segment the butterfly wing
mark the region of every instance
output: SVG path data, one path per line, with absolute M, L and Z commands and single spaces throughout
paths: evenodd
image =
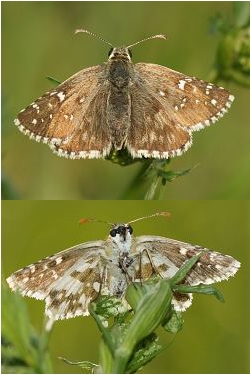
M 210 284 L 227 279 L 235 274 L 240 266 L 240 263 L 232 257 L 228 255 L 224 255 L 218 252 L 207 249 L 197 245 L 193 245 L 179 241 L 159 236 L 141 236 L 136 238 L 136 246 L 137 252 L 144 254 L 143 264 L 149 264 L 149 254 L 155 270 L 164 278 L 170 279 L 188 259 L 201 252 L 203 252 L 199 260 L 184 279 L 182 283 L 188 285 Z M 184 310 L 190 306 L 191 302 L 191 295 L 177 294 L 174 296 L 173 303 L 176 310 Z
M 106 245 L 105 241 L 95 241 L 78 245 L 41 260 L 14 273 L 6 280 L 12 290 L 18 291 L 23 295 L 25 295 L 46 301 L 46 314 L 54 319 L 63 319 L 73 317 L 79 315 L 88 315 L 88 304 L 99 296 L 102 281 L 102 277 L 105 266 L 104 256 L 106 249 Z
M 152 92 L 151 87 L 137 80 L 130 89 L 131 101 L 131 125 L 128 130 L 128 133 L 125 145 L 133 157 L 141 158 L 142 157 L 165 158 L 166 159 L 176 155 L 180 155 L 190 147 L 191 143 L 191 132 L 179 126 L 169 112 L 163 102 Z
M 131 88 L 132 109 L 131 122 L 134 125 L 130 128 L 127 142 L 128 148 L 135 157 L 154 157 L 165 158 L 182 154 L 191 144 L 191 132 L 201 129 L 215 122 L 226 113 L 234 98 L 228 91 L 210 83 L 191 77 L 185 75 L 162 66 L 154 64 L 139 63 L 134 65 L 135 76 L 134 83 Z
M 97 158 L 106 156 L 110 152 L 111 144 L 110 140 L 109 129 L 104 122 L 106 118 L 105 114 L 106 110 L 107 94 L 106 86 L 104 76 L 104 66 L 100 65 L 85 69 L 79 72 L 55 88 L 49 91 L 19 113 L 18 118 L 14 121 L 20 131 L 39 142 L 47 143 L 59 156 L 68 157 L 75 159 L 80 158 Z

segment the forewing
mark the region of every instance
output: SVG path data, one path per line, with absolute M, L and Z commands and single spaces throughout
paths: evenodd
M 149 253 L 155 268 L 162 277 L 168 279 L 173 276 L 184 263 L 190 258 L 202 252 L 202 254 L 199 260 L 185 278 L 182 283 L 189 285 L 210 284 L 227 279 L 235 274 L 240 267 L 240 263 L 232 257 L 228 255 L 224 255 L 218 252 L 209 249 L 175 240 L 157 236 L 142 236 L 137 238 L 137 252 L 143 253 L 144 251 Z M 175 294 L 173 303 L 177 310 L 184 310 L 191 305 L 191 295 L 187 297 L 186 295 L 180 294 Z
M 164 104 L 171 117 L 175 122 L 183 127 L 193 130 L 198 130 L 215 122 L 226 113 L 228 109 L 231 105 L 234 99 L 233 95 L 223 88 L 196 78 L 191 77 L 162 66 L 154 64 L 139 63 L 135 65 L 135 72 L 146 85 L 150 87 L 152 91 Z
M 100 65 L 85 69 L 79 72 L 55 88 L 49 91 L 19 113 L 15 123 L 21 131 L 33 139 L 46 143 L 60 156 L 75 158 L 95 158 L 102 157 L 108 154 L 111 148 L 110 137 L 104 114 L 106 110 L 107 94 L 106 86 L 107 82 L 104 78 L 104 66 Z
M 135 74 L 131 88 L 132 111 L 131 116 L 131 126 L 129 130 L 127 145 L 134 157 L 147 157 L 166 158 L 181 154 L 188 149 L 192 142 L 191 136 L 191 132 L 197 130 L 201 129 L 215 122 L 226 113 L 234 98 L 228 91 L 210 83 L 191 77 L 185 75 L 162 66 L 154 64 L 139 63 L 134 65 Z
M 78 315 L 88 315 L 88 303 L 96 298 L 99 292 L 99 287 L 101 282 L 103 263 L 101 260 L 105 250 L 105 241 L 96 241 L 94 242 L 88 242 L 71 248 L 41 260 L 14 273 L 6 280 L 12 290 L 18 291 L 23 295 L 40 299 L 45 300 L 46 304 L 46 312 L 48 316 L 57 319 L 62 319 L 72 317 Z

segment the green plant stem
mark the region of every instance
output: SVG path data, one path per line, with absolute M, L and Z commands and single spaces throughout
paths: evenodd
M 146 182 L 144 178 L 146 172 L 150 165 L 152 161 L 150 158 L 149 160 L 140 161 L 142 162 L 141 167 L 134 178 L 133 179 L 130 185 L 125 191 L 122 196 L 121 199 L 130 199 L 135 198 L 133 199 L 142 198 L 143 193 L 142 195 L 141 191 L 143 190 L 144 185 Z

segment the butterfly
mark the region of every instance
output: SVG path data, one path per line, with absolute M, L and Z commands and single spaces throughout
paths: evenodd
M 14 122 L 20 131 L 36 141 L 46 143 L 57 155 L 71 159 L 92 158 L 104 158 L 108 156 L 114 151 L 127 150 L 132 158 L 149 158 L 166 159 L 182 154 L 192 145 L 192 132 L 202 129 L 215 122 L 226 113 L 234 99 L 233 95 L 223 88 L 196 78 L 185 75 L 160 65 L 145 63 L 132 64 L 132 54 L 130 48 L 141 42 L 149 39 L 160 38 L 166 39 L 165 35 L 156 35 L 126 47 L 113 47 L 111 43 L 99 38 L 111 46 L 108 61 L 103 64 L 81 70 L 61 84 L 46 93 L 20 112 Z M 84 32 L 98 37 L 89 31 L 81 29 L 75 32 Z
M 17 291 L 23 295 L 46 301 L 45 314 L 53 320 L 71 318 L 76 316 L 89 314 L 88 309 L 89 304 L 101 295 L 113 296 L 125 303 L 125 293 L 128 285 L 133 282 L 142 282 L 156 275 L 169 280 L 188 259 L 199 253 L 203 253 L 200 258 L 183 280 L 183 284 L 188 285 L 209 284 L 225 280 L 234 275 L 240 267 L 240 263 L 232 257 L 203 247 L 160 236 L 148 235 L 134 237 L 131 223 L 143 219 L 139 218 L 126 224 L 112 224 L 109 234 L 108 239 L 88 242 L 77 245 L 41 260 L 13 273 L 6 281 L 12 290 Z M 192 304 L 192 294 L 173 293 L 172 303 L 176 311 L 184 311 Z M 147 216 L 169 216 L 166 211 Z

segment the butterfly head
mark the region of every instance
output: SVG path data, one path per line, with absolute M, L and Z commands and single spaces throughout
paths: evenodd
M 111 241 L 114 252 L 120 256 L 122 255 L 129 254 L 131 250 L 132 236 L 133 231 L 132 227 L 128 224 L 114 224 L 111 229 L 109 234 L 109 238 Z
M 110 237 L 112 240 L 112 242 L 116 243 L 131 242 L 131 239 L 133 231 L 132 227 L 128 224 L 115 224 L 110 231 Z
M 131 61 L 132 54 L 129 48 L 127 47 L 113 47 L 115 48 L 111 48 L 108 54 L 109 58 L 109 60 L 116 60 Z

